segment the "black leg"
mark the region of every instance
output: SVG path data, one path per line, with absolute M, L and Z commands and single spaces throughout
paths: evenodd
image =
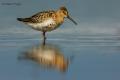
M 43 45 L 45 45 L 46 41 L 46 32 L 43 32 Z

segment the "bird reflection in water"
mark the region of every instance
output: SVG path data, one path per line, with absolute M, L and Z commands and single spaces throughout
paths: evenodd
M 69 59 L 66 59 L 63 54 L 56 46 L 45 44 L 43 43 L 42 45 L 36 46 L 28 50 L 24 53 L 23 59 L 28 59 L 38 63 L 39 64 L 46 68 L 51 69 L 49 68 L 54 68 L 60 71 L 61 72 L 66 72 L 68 68 L 69 63 Z

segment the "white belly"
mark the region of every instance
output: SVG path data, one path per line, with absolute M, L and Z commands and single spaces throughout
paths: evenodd
M 55 21 L 51 18 L 50 18 L 46 20 L 41 23 L 27 23 L 28 25 L 35 29 L 40 29 L 40 30 L 45 27 L 46 27 L 51 24 L 55 24 Z

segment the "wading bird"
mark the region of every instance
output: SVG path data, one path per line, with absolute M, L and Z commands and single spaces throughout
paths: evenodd
M 17 18 L 17 20 L 22 22 L 28 25 L 32 28 L 39 31 L 43 31 L 42 32 L 44 39 L 44 43 L 46 39 L 45 33 L 56 29 L 57 28 L 63 23 L 65 18 L 66 18 L 70 19 L 73 23 L 77 25 L 77 24 L 69 15 L 67 8 L 62 6 L 63 7 L 61 7 L 57 10 L 52 10 L 40 12 L 30 17 L 26 18 Z

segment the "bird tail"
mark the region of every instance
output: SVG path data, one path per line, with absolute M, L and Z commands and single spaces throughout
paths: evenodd
M 30 20 L 30 18 L 17 18 L 18 21 L 27 22 L 31 21 Z

